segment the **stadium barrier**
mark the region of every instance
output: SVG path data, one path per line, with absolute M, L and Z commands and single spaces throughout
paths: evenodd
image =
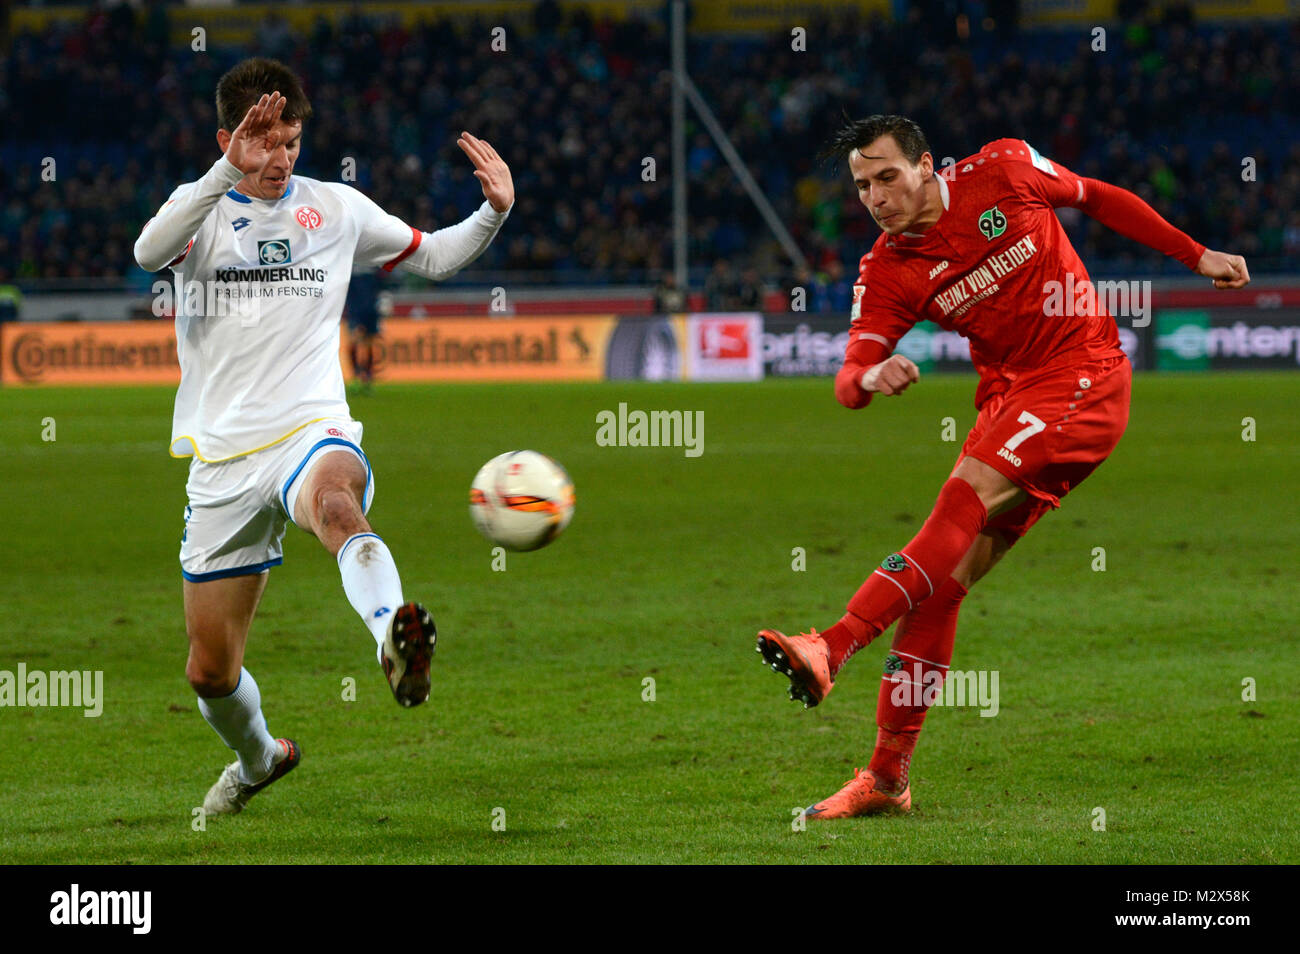
M 767 377 L 831 376 L 839 369 L 848 340 L 847 321 L 839 315 L 733 313 L 701 313 L 666 316 L 579 315 L 493 319 L 471 316 L 431 319 L 396 318 L 385 321 L 376 344 L 376 375 L 383 381 L 679 380 L 757 380 Z M 170 321 L 26 323 L 0 324 L 0 385 L 10 386 L 176 385 L 180 375 L 174 327 Z M 1159 307 L 1145 327 L 1119 326 L 1120 342 L 1136 370 L 1183 371 L 1191 370 L 1292 369 L 1300 368 L 1300 307 L 1288 304 L 1277 307 Z M 901 339 L 896 350 L 914 360 L 923 372 L 960 372 L 973 368 L 967 341 L 926 321 Z M 347 335 L 340 336 L 340 360 L 347 369 Z

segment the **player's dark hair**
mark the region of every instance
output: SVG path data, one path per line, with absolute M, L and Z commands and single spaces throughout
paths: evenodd
M 912 165 L 919 163 L 922 155 L 931 150 L 922 129 L 912 120 L 900 115 L 872 115 L 862 119 L 852 119 L 844 112 L 842 126 L 833 134 L 820 154 L 821 159 L 846 159 L 851 153 L 868 145 L 886 134 L 892 136 L 903 154 Z
M 296 121 L 304 122 L 312 116 L 312 108 L 299 79 L 292 70 L 277 60 L 257 57 L 242 61 L 220 78 L 216 90 L 216 107 L 219 127 L 233 133 L 249 110 L 263 95 L 278 92 L 287 99 L 280 120 L 289 123 Z

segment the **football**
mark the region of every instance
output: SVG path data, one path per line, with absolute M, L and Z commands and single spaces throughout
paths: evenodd
M 518 450 L 504 453 L 488 461 L 475 475 L 470 492 L 470 513 L 475 526 L 489 540 L 510 550 L 527 551 L 539 549 L 554 540 L 568 524 L 573 514 L 575 497 L 572 482 L 564 468 L 551 458 L 532 450 Z

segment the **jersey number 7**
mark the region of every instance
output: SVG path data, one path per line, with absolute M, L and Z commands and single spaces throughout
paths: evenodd
M 1005 441 L 1004 447 L 1009 451 L 1015 451 L 1021 443 L 1029 437 L 1046 429 L 1046 423 L 1028 411 L 1022 411 L 1016 422 L 1028 425 Z

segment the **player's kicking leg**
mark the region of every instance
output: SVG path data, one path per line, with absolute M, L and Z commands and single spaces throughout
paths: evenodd
M 840 795 L 814 806 L 808 816 L 825 818 L 903 808 L 911 804 L 906 773 L 926 709 L 922 706 L 906 707 L 894 704 L 892 690 L 903 680 L 923 685 L 946 676 L 960 603 L 969 586 L 997 562 L 1009 546 L 1108 457 L 1122 436 L 1128 417 L 1131 368 L 1123 357 L 1112 357 L 1084 367 L 1053 371 L 1008 392 L 1005 400 L 985 405 L 963 448 L 963 453 L 920 532 L 900 553 L 888 556 L 856 592 L 840 621 L 821 634 L 807 635 L 799 665 L 782 666 L 807 702 L 824 700 L 845 661 L 900 619 L 876 712 L 879 734 L 870 767 L 859 772 Z M 1009 463 L 1002 449 L 1019 449 Z M 806 665 L 824 652 L 824 664 Z M 1052 436 L 1034 442 L 1031 435 L 1044 433 Z M 1005 473 L 990 461 L 1015 469 Z M 1017 483 L 1034 490 L 1030 497 Z
M 209 814 L 233 814 L 242 811 L 250 798 L 295 768 L 301 759 L 301 751 L 293 740 L 273 738 L 267 729 L 257 684 L 242 664 L 248 631 L 266 584 L 267 572 L 195 582 L 183 581 L 186 626 L 190 644 L 186 675 L 198 697 L 201 714 L 239 758 L 227 766 L 207 794 L 203 808 Z
M 806 815 L 814 820 L 911 811 L 910 764 L 929 706 L 927 692 L 943 684 L 952 657 L 958 614 L 962 600 L 970 588 L 992 568 L 1008 550 L 1011 542 L 1000 531 L 981 532 L 957 568 L 935 594 L 904 614 L 898 625 L 884 669 L 879 693 L 876 717 L 878 729 L 876 745 L 869 766 L 855 771 L 855 776 L 834 795 L 807 808 Z M 907 694 L 896 691 L 900 683 L 911 683 L 916 690 Z
M 312 532 L 338 561 L 345 593 L 376 641 L 378 658 L 398 704 L 409 707 L 426 702 L 430 691 L 430 662 L 436 646 L 437 633 L 433 619 L 420 603 L 403 601 L 400 578 L 390 550 L 367 522 L 363 507 L 368 480 L 367 468 L 352 451 L 342 450 L 321 454 L 300 481 L 292 506 L 295 524 Z
M 844 617 L 822 635 L 815 630 L 792 638 L 774 630 L 760 631 L 757 648 L 766 662 L 791 680 L 790 696 L 808 707 L 820 703 L 832 689 L 837 672 L 852 655 L 901 618 L 878 699 L 878 739 L 870 767 L 858 771 L 838 793 L 806 809 L 808 818 L 825 819 L 911 810 L 907 773 L 926 707 L 900 707 L 893 702 L 897 678 L 914 679 L 922 686 L 925 673 L 933 669 L 942 679 L 951 658 L 957 612 L 969 585 L 989 570 L 1007 549 L 1001 535 L 981 533 L 991 517 L 1022 504 L 1028 495 L 1001 474 L 978 460 L 966 457 L 955 469 L 921 531 L 900 553 L 889 556 L 855 594 Z
M 990 517 L 1023 503 L 1027 494 L 987 464 L 969 457 L 962 460 L 942 489 L 933 511 L 919 532 L 900 553 L 891 554 L 854 595 L 843 618 L 823 634 L 815 630 L 792 637 L 771 628 L 760 631 L 756 647 L 765 662 L 791 680 L 790 697 L 810 708 L 820 703 L 833 688 L 835 676 L 849 658 L 905 614 L 937 593 L 965 556 Z

